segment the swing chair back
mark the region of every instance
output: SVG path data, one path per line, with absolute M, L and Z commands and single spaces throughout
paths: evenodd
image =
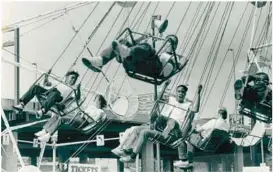
M 123 63 L 124 68 L 129 77 L 153 84 L 160 85 L 167 80 L 182 70 L 184 66 L 182 66 L 179 62 L 178 55 L 176 55 L 174 42 L 173 39 L 169 38 L 165 40 L 164 39 L 151 36 L 148 37 L 156 38 L 158 40 L 164 41 L 163 45 L 160 47 L 158 51 L 153 53 L 148 57 L 141 59 L 133 59 L 131 55 L 125 59 Z M 159 57 L 162 50 L 166 48 L 166 44 L 170 43 L 172 50 L 172 56 L 168 61 L 163 64 L 160 61 Z M 131 31 L 128 27 L 120 34 L 117 39 L 119 39 L 126 31 L 128 32 L 133 46 L 137 44 L 133 36 L 133 34 L 141 35 L 145 35 L 140 33 Z M 163 70 L 165 66 L 165 65 L 170 62 L 173 66 L 173 71 L 166 77 L 163 76 Z
M 192 132 L 189 137 L 188 141 L 197 148 L 205 152 L 215 153 L 221 145 L 229 141 L 229 136 L 228 132 L 222 130 L 216 129 L 214 129 L 209 137 L 205 138 L 199 133 Z

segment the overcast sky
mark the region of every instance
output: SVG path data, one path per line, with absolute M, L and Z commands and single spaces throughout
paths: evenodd
M 71 27 L 78 29 L 97 3 L 93 3 L 66 13 L 66 14 L 54 20 L 50 18 L 46 20 L 21 27 L 20 32 L 20 55 L 24 64 L 37 63 L 39 68 L 47 70 L 51 68 L 54 62 L 60 55 L 75 33 Z M 210 81 L 205 86 L 209 91 L 215 79 L 215 82 L 203 112 L 200 118 L 212 117 L 216 113 L 226 85 L 228 77 L 232 67 L 233 61 L 233 53 L 229 51 L 222 67 L 220 65 L 228 49 L 232 48 L 236 57 L 237 52 L 241 50 L 235 70 L 235 77 L 238 78 L 242 75 L 237 71 L 245 69 L 247 53 L 250 43 L 252 24 L 247 30 L 247 34 L 242 48 L 239 47 L 244 32 L 252 10 L 254 6 L 246 2 L 235 2 L 223 36 L 221 45 L 219 49 Z M 160 14 L 164 20 L 172 6 L 173 7 L 168 16 L 169 24 L 166 33 L 171 34 L 175 33 L 184 14 L 189 7 L 188 11 L 177 34 L 179 38 L 179 46 L 187 46 L 183 54 L 188 55 L 196 37 L 196 33 L 200 31 L 202 22 L 204 18 L 202 14 L 206 15 L 206 8 L 207 2 L 192 2 L 189 6 L 189 2 L 176 2 L 173 6 L 173 2 L 160 2 L 157 7 L 155 14 Z M 203 44 L 198 55 L 193 55 L 192 58 L 196 58 L 195 65 L 191 72 L 190 78 L 185 84 L 189 84 L 188 98 L 193 99 L 194 95 L 205 65 L 209 58 L 214 39 L 224 13 L 227 2 L 216 2 L 209 17 L 210 29 L 204 40 Z M 113 2 L 100 2 L 96 9 L 79 33 L 54 67 L 52 72 L 59 76 L 63 76 L 71 66 L 81 51 L 88 37 L 97 25 Z M 2 21 L 3 26 L 31 17 L 51 11 L 63 8 L 77 2 L 3 2 Z M 107 47 L 116 36 L 131 8 L 122 9 L 122 7 L 115 5 L 109 15 L 95 34 L 88 46 L 93 54 L 98 54 L 103 50 L 98 48 L 102 45 L 103 48 Z M 145 14 L 144 18 L 134 29 L 140 32 L 144 32 L 148 26 L 157 2 L 153 2 L 148 6 L 149 2 L 138 2 L 130 15 L 129 19 L 124 26 L 134 26 L 141 14 Z M 13 66 L 2 62 L 1 66 L 2 78 L 2 85 L 1 98 L 14 98 L 14 92 L 13 78 L 14 72 Z M 35 80 L 36 75 L 22 68 L 20 78 L 20 92 L 21 96 Z M 266 6 L 257 10 L 258 26 L 254 39 L 255 44 L 259 38 L 261 31 L 264 25 L 268 10 L 269 2 Z M 128 79 L 136 93 L 149 93 L 153 92 L 153 85 L 131 79 Z M 231 83 L 223 105 L 227 107 L 231 114 L 234 108 L 234 103 L 233 82 Z M 85 77 L 82 85 L 89 87 L 95 79 L 95 75 L 90 70 Z M 92 87 L 100 92 L 104 92 L 107 86 L 107 82 L 104 79 L 98 88 L 98 79 Z M 111 79 L 119 65 L 114 60 L 106 74 Z M 199 6 L 197 18 L 201 17 L 201 21 L 194 27 L 189 27 Z M 79 60 L 74 68 L 79 71 L 82 77 L 86 69 Z M 3 34 L 3 41 L 13 40 L 13 32 Z M 222 29 L 216 43 L 212 58 L 215 56 L 216 51 L 223 29 Z M 125 77 L 124 69 L 120 67 L 116 76 Z M 13 58 L 12 54 L 2 51 L 2 57 L 9 58 Z M 186 31 L 191 28 L 191 34 L 196 27 L 192 38 L 187 42 L 187 38 L 191 35 Z M 86 49 L 80 57 L 90 57 Z M 233 36 L 237 25 L 240 25 L 233 41 L 231 42 Z M 266 57 L 271 59 L 271 47 L 266 55 Z M 41 27 L 32 29 L 47 21 L 51 21 Z M 207 69 L 202 83 L 204 84 L 207 76 Z M 268 41 L 271 42 L 271 31 L 271 26 Z M 240 19 L 245 10 L 245 14 L 240 24 Z M 179 83 L 186 82 L 183 76 Z M 219 69 L 220 69 L 219 77 L 215 78 Z M 144 7 L 148 7 L 147 13 L 144 12 Z M 10 51 L 14 51 L 12 47 L 6 49 Z M 139 9 L 142 12 L 136 15 Z M 201 37 L 197 45 L 199 44 L 203 37 Z M 117 22 L 113 24 L 118 16 Z M 206 30 L 209 26 L 202 28 Z M 213 16 L 216 11 L 214 20 Z M 175 80 L 176 76 L 171 79 Z M 106 70 L 107 66 L 103 68 Z

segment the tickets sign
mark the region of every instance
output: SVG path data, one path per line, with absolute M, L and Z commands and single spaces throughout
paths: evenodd
M 101 167 L 98 165 L 82 164 L 69 164 L 68 172 L 101 172 Z

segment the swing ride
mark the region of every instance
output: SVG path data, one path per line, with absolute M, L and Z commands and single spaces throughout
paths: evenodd
M 60 87 L 64 87 L 69 91 L 60 101 L 56 101 L 45 115 L 46 119 L 40 120 L 40 116 L 36 112 L 23 110 L 13 110 L 19 115 L 27 114 L 36 115 L 37 121 L 32 122 L 18 126 L 10 126 L 3 109 L 1 106 L 1 115 L 6 128 L 2 130 L 1 135 L 8 133 L 13 144 L 21 166 L 20 172 L 30 171 L 41 172 L 40 168 L 45 149 L 48 144 L 44 141 L 39 141 L 41 147 L 38 166 L 25 166 L 12 131 L 49 121 L 49 118 L 57 117 L 62 120 L 60 126 L 64 124 L 86 135 L 88 139 L 82 145 L 71 157 L 75 157 L 98 135 L 112 122 L 110 115 L 123 122 L 129 122 L 137 116 L 140 109 L 139 96 L 131 81 L 137 81 L 141 84 L 152 84 L 154 88 L 154 98 L 153 105 L 149 112 L 149 117 L 156 113 L 157 119 L 164 118 L 169 121 L 172 111 L 183 111 L 187 114 L 181 125 L 175 119 L 175 125 L 179 127 L 182 134 L 178 136 L 173 130 L 169 133 L 165 142 L 161 142 L 156 138 L 149 140 L 169 147 L 175 150 L 185 141 L 193 145 L 196 149 L 213 154 L 217 154 L 222 146 L 234 144 L 243 147 L 249 147 L 257 145 L 263 138 L 266 130 L 265 123 L 272 124 L 272 89 L 271 64 L 265 62 L 269 55 L 267 50 L 272 46 L 270 37 L 271 17 L 271 3 L 246 3 L 254 5 L 250 16 L 254 16 L 250 47 L 247 54 L 247 65 L 242 77 L 235 76 L 235 66 L 240 55 L 241 48 L 233 61 L 227 85 L 230 85 L 232 74 L 234 74 L 234 90 L 236 103 L 234 109 L 236 115 L 240 115 L 252 119 L 251 131 L 247 133 L 242 133 L 238 136 L 239 129 L 235 127 L 234 131 L 227 132 L 214 126 L 209 136 L 205 138 L 191 126 L 194 119 L 199 119 L 207 102 L 214 84 L 209 88 L 209 83 L 214 69 L 215 61 L 219 51 L 233 7 L 234 2 L 227 3 L 215 37 L 215 43 L 211 48 L 210 55 L 201 74 L 194 102 L 198 101 L 198 95 L 202 94 L 201 100 L 204 101 L 200 105 L 203 109 L 197 112 L 195 117 L 189 109 L 168 103 L 168 99 L 173 95 L 172 91 L 165 97 L 169 86 L 171 91 L 179 84 L 188 84 L 191 77 L 197 73 L 195 64 L 208 32 L 216 14 L 221 3 L 211 2 L 204 7 L 204 14 L 199 14 L 202 2 L 198 7 L 185 38 L 179 38 L 183 43 L 178 49 L 178 36 L 178 32 L 187 12 L 183 16 L 175 34 L 169 35 L 164 33 L 171 22 L 167 20 L 169 13 L 163 21 L 160 16 L 153 14 L 148 26 L 151 24 L 151 35 L 136 28 L 137 21 L 132 23 L 125 26 L 130 17 L 131 13 L 141 2 L 113 2 L 88 36 L 86 42 L 82 44 L 82 49 L 67 71 L 75 70 L 79 63 L 86 70 L 77 85 L 71 86 L 64 81 L 65 76 L 61 77 L 54 75 L 53 71 L 75 38 L 79 33 L 100 2 L 93 2 L 79 3 L 65 8 L 13 23 L 2 28 L 4 32 L 11 31 L 16 27 L 20 28 L 38 21 L 50 18 L 54 20 L 64 15 L 70 11 L 88 5 L 92 5 L 93 9 L 77 31 L 72 23 L 74 35 L 65 48 L 53 63 L 48 72 L 2 57 L 2 61 L 41 75 L 30 87 L 38 85 L 48 90 L 36 96 L 40 107 L 50 98 L 51 91 Z M 128 11 L 127 17 L 113 39 L 120 42 L 124 41 L 130 50 L 142 44 L 137 41 L 138 37 L 144 37 L 152 50 L 148 57 L 134 58 L 132 54 L 121 60 L 117 51 L 113 51 L 116 55 L 115 59 L 111 61 L 103 69 L 92 66 L 87 58 L 83 58 L 80 63 L 79 60 L 85 52 L 94 57 L 88 45 L 115 8 L 120 8 L 120 12 L 117 17 L 118 18 L 123 9 Z M 260 31 L 261 36 L 255 45 L 254 32 L 257 12 L 264 6 L 268 6 L 268 11 L 265 28 Z M 92 115 L 92 111 L 88 111 L 97 95 L 104 95 L 106 102 L 106 106 L 100 109 L 104 113 L 98 118 Z M 120 63 L 113 76 L 107 72 L 113 61 Z M 48 88 L 42 83 L 46 78 L 56 84 Z M 261 87 L 254 86 L 262 82 L 263 90 L 260 100 L 256 99 Z M 163 133 L 166 126 L 156 125 L 155 130 Z M 226 87 L 219 105 L 222 106 L 229 86 Z M 86 84 L 86 77 L 91 73 L 91 78 L 95 80 L 90 87 L 91 79 Z M 53 153 L 58 145 L 57 140 L 52 139 Z M 99 91 L 102 82 L 106 82 L 106 87 L 103 93 Z M 117 72 L 122 65 L 124 76 L 117 76 Z M 162 115 L 165 109 L 172 109 L 167 116 Z M 193 171 L 193 167 L 180 168 L 185 171 Z M 181 55 L 187 49 L 191 50 L 187 56 Z M 56 169 L 56 158 L 53 164 L 54 172 L 61 169 Z M 272 152 L 271 139 L 267 149 Z M 161 60 L 167 53 L 167 59 Z M 215 55 L 210 64 L 214 50 Z M 250 17 L 247 26 L 252 22 Z M 99 81 L 95 89 L 95 81 Z M 217 79 L 221 66 L 214 81 Z M 69 163 L 68 158 L 63 164 Z M 161 91 L 157 96 L 160 85 Z M 219 44 L 215 50 L 217 40 Z M 102 44 L 97 53 L 101 51 Z M 242 38 L 243 43 L 246 34 Z M 229 46 L 227 52 L 231 51 Z M 115 20 L 112 26 L 116 24 Z M 111 29 L 104 40 L 105 41 Z

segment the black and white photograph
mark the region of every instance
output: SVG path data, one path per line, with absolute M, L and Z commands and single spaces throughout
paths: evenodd
M 1 172 L 272 172 L 272 1 L 112 1 L 66 1 L 38 0 L 28 1 L 4 0 L 0 2 L 1 20 L 1 117 Z

